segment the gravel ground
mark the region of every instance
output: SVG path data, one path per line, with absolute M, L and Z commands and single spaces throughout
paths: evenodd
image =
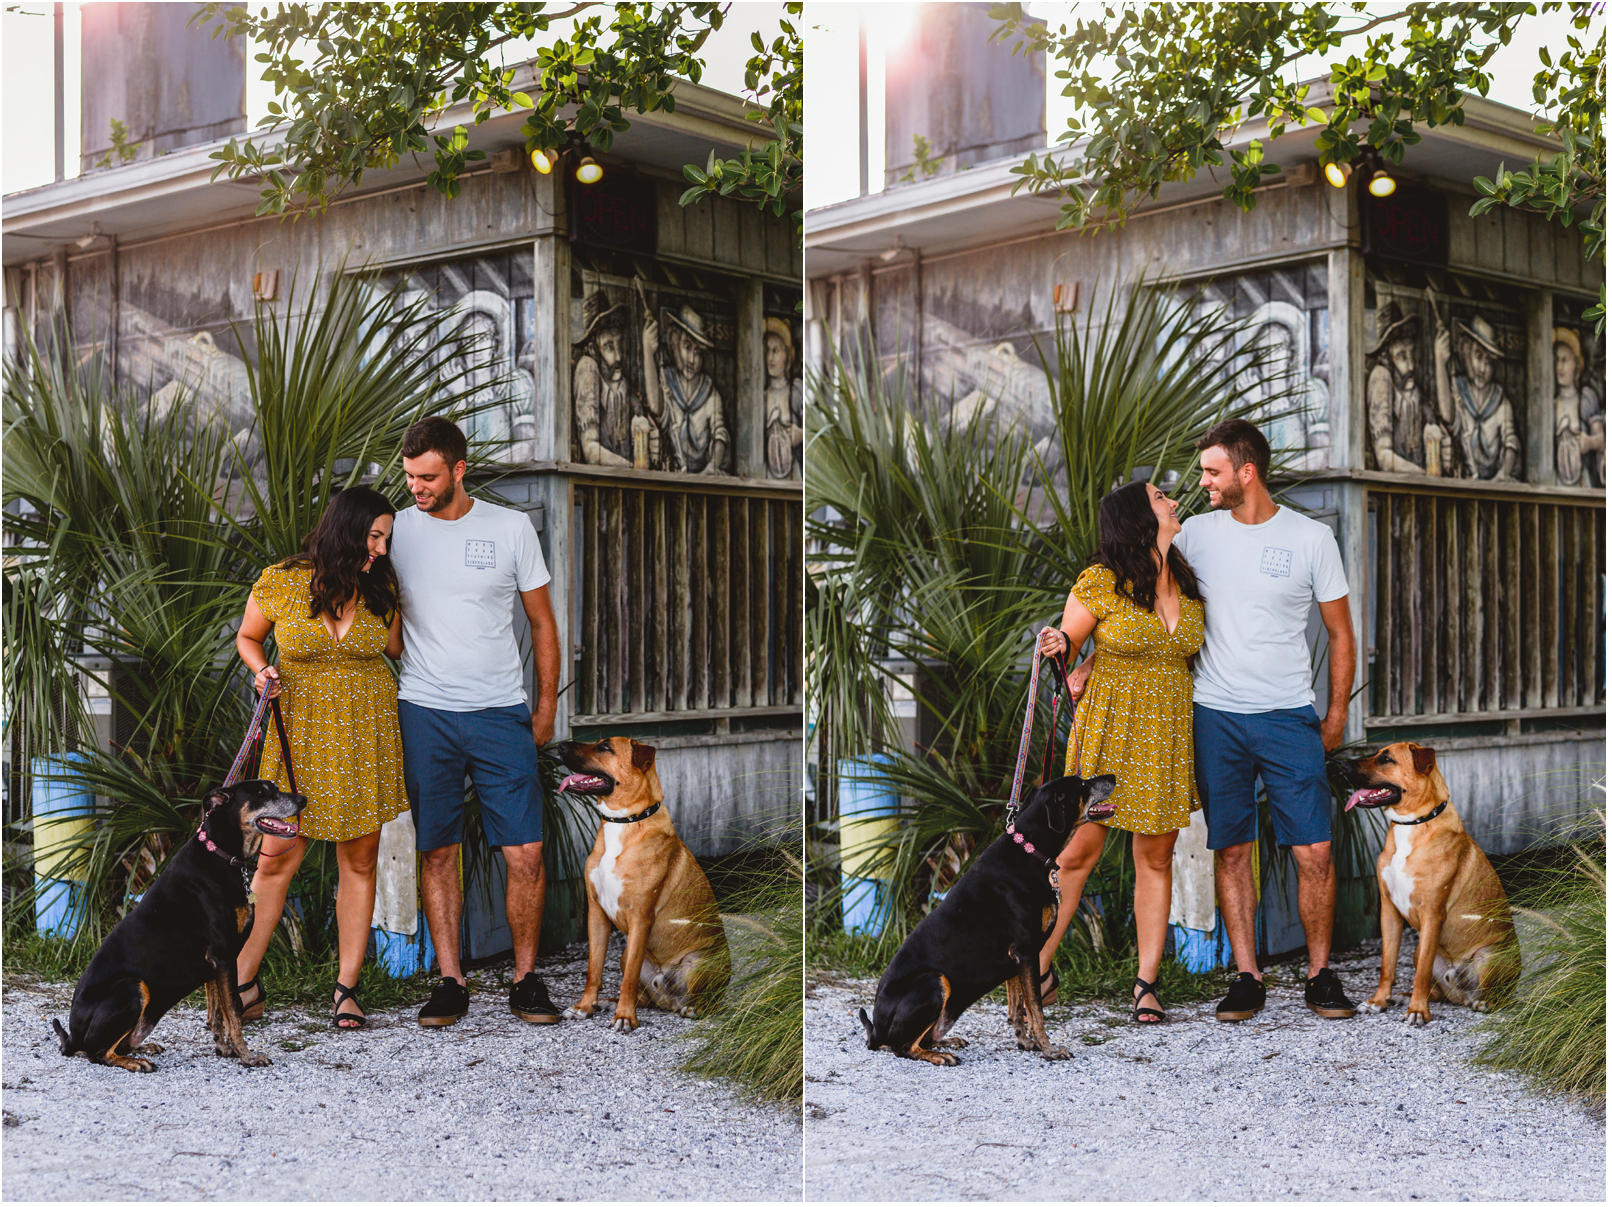
M 272 1055 L 273 1067 L 252 1070 L 214 1055 L 201 1010 L 173 1010 L 151 1036 L 166 1048 L 153 1075 L 135 1074 L 60 1056 L 48 1019 L 68 1016 L 72 986 L 14 983 L 4 991 L 4 1197 L 8 1200 L 789 1200 L 800 1199 L 801 1127 L 797 1111 L 748 1103 L 719 1082 L 695 1080 L 677 1071 L 690 1021 L 640 1007 L 641 1028 L 626 1037 L 607 1030 L 612 1010 L 552 1027 L 529 1026 L 509 1013 L 505 994 L 488 987 L 474 994 L 470 1015 L 452 1027 L 431 1031 L 416 1026 L 414 1010 L 372 1012 L 370 1026 L 357 1034 L 334 1034 L 325 1015 L 271 1005 L 264 1021 L 246 1024 L 249 1046 Z M 540 965 L 556 1001 L 563 1007 L 581 994 L 587 950 L 581 945 Z M 617 985 L 617 954 L 605 972 L 607 990 Z
M 1324 1021 L 1303 1006 L 1301 970 L 1285 966 L 1255 1020 L 1234 1024 L 1216 1022 L 1213 1003 L 1167 1007 L 1171 1022 L 1162 1028 L 1132 1025 L 1126 1013 L 1097 1004 L 1049 1009 L 1049 1035 L 1073 1054 L 1059 1063 L 1017 1050 L 1003 1004 L 986 1002 L 969 1009 L 952 1033 L 968 1040 L 960 1067 L 944 1068 L 867 1050 L 856 1008 L 873 1004 L 875 980 L 809 982 L 806 1006 L 806 1200 L 1317 1201 L 1607 1200 L 1605 1124 L 1576 1102 L 1538 1094 L 1518 1075 L 1474 1069 L 1465 1060 L 1479 1045 L 1473 1012 L 1435 1003 L 1433 1023 L 1418 1030 L 1405 1025 L 1403 1010 Z M 1380 945 L 1333 964 L 1356 1001 L 1376 989 Z M 1414 966 L 1407 941 L 1398 984 L 1407 991 Z

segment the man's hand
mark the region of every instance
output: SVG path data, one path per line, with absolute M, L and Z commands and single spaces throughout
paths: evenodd
M 553 738 L 555 727 L 555 710 L 551 708 L 541 708 L 532 714 L 532 731 L 536 745 L 540 748 L 546 747 Z
M 1346 711 L 1330 710 L 1321 723 L 1321 736 L 1324 750 L 1329 753 L 1341 746 L 1347 716 Z

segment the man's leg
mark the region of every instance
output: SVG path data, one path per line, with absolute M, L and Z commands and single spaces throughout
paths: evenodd
M 506 915 L 511 935 L 515 963 L 514 978 L 517 982 L 535 969 L 543 911 L 546 897 L 546 879 L 543 858 L 543 842 L 502 847 L 508 871 L 506 890 Z
M 1330 841 L 1291 847 L 1298 874 L 1298 908 L 1307 943 L 1309 965 L 1308 976 L 1312 977 L 1328 965 L 1335 910 L 1336 874 L 1331 855 Z
M 1255 919 L 1257 904 L 1252 868 L 1252 842 L 1243 842 L 1215 851 L 1216 890 L 1220 910 L 1232 948 L 1238 971 L 1252 974 L 1257 980 L 1262 980 L 1262 973 L 1257 963 Z
M 1195 773 L 1207 834 L 1207 845 L 1215 854 L 1215 875 L 1219 908 L 1239 971 L 1263 980 L 1257 962 L 1255 935 L 1256 896 L 1250 856 L 1255 838 L 1255 763 L 1246 736 L 1247 717 L 1194 704 Z
M 459 845 L 455 844 L 423 852 L 421 892 L 426 918 L 442 976 L 465 983 L 460 961 L 460 944 L 463 898 L 459 867 Z

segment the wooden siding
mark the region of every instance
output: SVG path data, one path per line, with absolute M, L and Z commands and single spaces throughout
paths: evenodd
M 1584 715 L 1604 711 L 1603 583 L 1606 565 L 1604 505 L 1574 501 L 1497 498 L 1446 492 L 1372 490 L 1367 495 L 1374 559 L 1372 608 L 1375 624 L 1367 726 Z
M 700 485 L 579 483 L 574 487 L 581 577 L 577 640 L 581 648 L 572 724 L 798 714 L 802 707 L 802 505 L 799 499 L 719 490 Z

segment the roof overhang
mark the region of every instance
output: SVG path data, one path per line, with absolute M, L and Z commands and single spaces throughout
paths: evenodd
M 1021 155 L 810 211 L 805 216 L 805 273 L 809 280 L 857 270 L 865 263 L 897 258 L 892 251 L 914 248 L 929 256 L 1054 230 L 1062 206 L 1058 198 L 1012 191 L 1020 178 L 1011 172 L 1027 158 Z M 1469 192 L 1475 175 L 1493 176 L 1501 162 L 1520 167 L 1560 151 L 1560 143 L 1535 133 L 1537 119 L 1525 112 L 1479 97 L 1467 98 L 1465 125 L 1420 130 L 1422 141 L 1408 148 L 1404 164 L 1395 171 L 1410 180 L 1437 182 Z M 1260 121 L 1246 124 L 1224 142 L 1228 148 L 1240 149 L 1257 139 L 1264 143 L 1265 161 L 1287 168 L 1316 160 L 1315 127 L 1288 131 L 1271 140 L 1268 125 Z M 1134 212 L 1139 214 L 1220 196 L 1229 177 L 1225 170 L 1204 170 L 1188 181 L 1167 184 Z M 1050 151 L 1054 155 L 1073 154 L 1085 144 Z M 1326 80 L 1311 81 L 1312 92 L 1320 91 Z
M 219 162 L 208 157 L 228 140 L 219 140 L 9 195 L 0 200 L 0 241 L 5 265 L 35 260 L 74 245 L 96 229 L 128 243 L 252 217 L 260 199 L 256 180 L 210 179 Z M 762 145 L 771 134 L 771 126 L 746 119 L 755 108 L 740 98 L 682 80 L 675 86 L 676 112 L 634 115 L 630 129 L 616 136 L 604 162 L 629 163 L 680 175 L 685 163 L 704 164 L 713 149 L 725 156 Z M 466 123 L 471 147 L 491 153 L 522 147 L 525 113 L 500 111 L 480 125 L 472 124 L 469 106 L 462 104 L 446 111 L 436 124 L 439 131 Z M 366 172 L 361 188 L 343 195 L 343 201 L 423 182 L 435 165 L 429 154 L 408 158 L 391 170 Z M 533 91 L 531 63 L 519 67 L 513 89 Z M 280 142 L 278 134 L 259 139 L 267 147 Z

